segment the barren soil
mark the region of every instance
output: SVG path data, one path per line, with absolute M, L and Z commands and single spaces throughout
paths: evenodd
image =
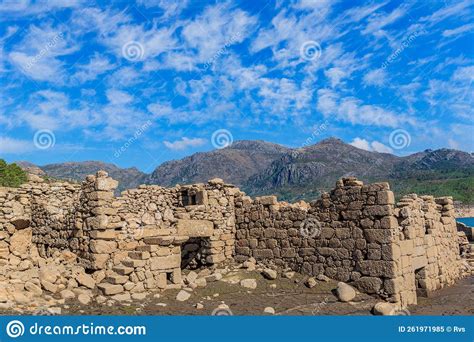
M 380 300 L 365 294 L 360 294 L 350 303 L 339 302 L 332 292 L 338 283 L 334 281 L 326 282 L 318 282 L 317 286 L 310 289 L 303 284 L 306 277 L 296 274 L 293 279 L 279 278 L 275 280 L 266 280 L 257 271 L 251 272 L 240 270 L 228 273 L 222 280 L 210 283 L 204 288 L 198 288 L 193 291 L 191 297 L 186 301 L 180 302 L 175 299 L 179 290 L 168 290 L 160 294 L 159 298 L 155 298 L 153 293 L 142 301 L 102 304 L 92 303 L 86 306 L 81 306 L 75 301 L 66 302 L 62 307 L 62 314 L 74 315 L 210 315 L 220 304 L 225 303 L 233 315 L 265 315 L 264 307 L 273 307 L 277 315 L 370 315 L 373 305 Z M 419 298 L 419 304 L 408 308 L 412 315 L 474 315 L 474 276 L 459 281 L 455 286 L 436 291 L 430 298 Z M 257 280 L 259 286 L 254 290 L 249 290 L 241 287 L 239 283 L 231 284 L 243 278 L 253 278 Z M 200 302 L 204 308 L 198 309 L 194 306 Z M 276 284 L 276 288 L 272 288 L 270 284 Z M 13 311 L 8 314 L 18 314 Z

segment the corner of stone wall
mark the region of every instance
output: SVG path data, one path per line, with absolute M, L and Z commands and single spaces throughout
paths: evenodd
M 118 182 L 114 180 L 104 171 L 98 171 L 96 175 L 88 175 L 82 186 L 81 206 L 83 213 L 83 233 L 82 239 L 83 251 L 80 255 L 85 267 L 95 270 L 104 269 L 109 261 L 110 254 L 117 249 L 117 245 L 115 229 L 117 224 L 114 220 L 117 214 L 117 209 L 113 206 L 114 198 L 114 190 L 118 187 Z

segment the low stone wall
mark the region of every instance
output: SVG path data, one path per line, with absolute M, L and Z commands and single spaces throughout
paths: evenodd
M 285 267 L 310 275 L 323 274 L 331 278 L 351 283 L 362 292 L 376 294 L 390 301 L 406 305 L 416 303 L 416 290 L 433 290 L 450 284 L 460 277 L 461 267 L 451 198 L 434 199 L 430 197 L 418 198 L 404 198 L 396 207 L 393 194 L 386 183 L 364 185 L 354 178 L 347 178 L 337 182 L 335 189 L 322 195 L 320 199 L 311 203 L 309 207 L 279 203 L 272 196 L 253 200 L 247 197 L 241 197 L 236 200 L 236 218 L 237 224 L 236 259 L 242 261 L 250 257 L 267 263 Z

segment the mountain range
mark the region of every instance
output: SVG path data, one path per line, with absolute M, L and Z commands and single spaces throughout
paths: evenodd
M 39 166 L 23 161 L 16 163 L 29 172 L 53 178 L 79 181 L 100 169 L 107 171 L 112 177 L 120 182 L 119 190 L 134 188 L 141 184 L 155 184 L 166 186 L 204 182 L 212 178 L 218 177 L 229 183 L 235 184 L 251 195 L 276 194 L 283 200 L 293 201 L 302 199 L 309 200 L 318 197 L 321 192 L 332 188 L 336 180 L 344 176 L 354 176 L 366 182 L 389 181 L 397 195 L 415 192 L 421 194 L 432 194 L 437 196 L 452 195 L 456 200 L 466 203 L 474 203 L 474 154 L 451 149 L 427 150 L 403 157 L 360 149 L 335 138 L 328 138 L 313 145 L 295 149 L 259 140 L 251 141 L 238 141 L 223 149 L 197 153 L 179 160 L 168 161 L 160 165 L 149 175 L 135 168 L 120 168 L 115 165 L 96 161 L 71 162 Z

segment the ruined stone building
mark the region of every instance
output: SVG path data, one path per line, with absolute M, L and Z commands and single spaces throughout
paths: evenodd
M 412 195 L 404 197 L 397 204 L 388 183 L 364 184 L 354 178 L 340 179 L 333 190 L 312 203 L 291 204 L 280 202 L 273 196 L 250 198 L 237 188 L 217 178 L 206 183 L 166 188 L 150 185 L 124 191 L 119 198 L 113 195 L 118 183 L 100 170 L 95 176 L 88 176 L 82 184 L 30 182 L 18 188 L 0 188 L 0 263 L 5 270 L 2 281 L 14 281 L 12 274 L 20 279 L 25 271 L 34 274 L 34 265 L 25 266 L 28 256 L 50 257 L 59 251 L 69 253 L 69 262 L 82 266 L 86 273 L 80 282 L 107 295 L 129 292 L 139 293 L 151 290 L 182 287 L 181 270 L 186 267 L 203 267 L 254 258 L 259 262 L 276 267 L 289 268 L 307 275 L 323 274 L 331 278 L 349 283 L 362 292 L 377 295 L 403 307 L 417 302 L 417 296 L 453 284 L 461 275 L 461 265 L 452 198 Z M 43 288 L 54 290 L 59 286 L 57 280 L 40 280 Z

